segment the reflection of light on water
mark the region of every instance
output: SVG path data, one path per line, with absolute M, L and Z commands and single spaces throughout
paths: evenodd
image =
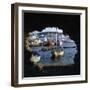
M 77 54 L 77 49 L 76 48 L 64 48 L 64 56 L 59 58 L 57 60 L 54 61 L 51 58 L 52 54 L 51 54 L 51 50 L 50 51 L 46 51 L 44 52 L 40 50 L 41 49 L 41 47 L 34 48 L 33 50 L 38 51 L 39 54 L 40 54 L 41 57 L 41 59 L 39 63 L 45 64 L 46 66 L 48 64 L 70 65 L 76 63 L 74 61 L 75 56 Z M 58 49 L 59 49 L 59 48 Z M 39 50 L 39 51 L 38 50 Z

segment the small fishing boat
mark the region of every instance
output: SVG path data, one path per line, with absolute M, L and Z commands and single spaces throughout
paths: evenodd
M 40 53 L 34 52 L 32 52 L 31 56 L 30 61 L 35 64 L 39 62 L 41 57 L 39 54 Z
M 42 49 L 42 51 L 45 51 L 52 50 L 54 45 L 54 44 L 55 43 L 50 40 L 48 40 L 46 44 Z
M 54 51 L 50 53 L 52 53 L 52 57 L 55 58 L 61 57 L 64 56 L 64 50 L 60 51 L 62 50 L 54 50 Z

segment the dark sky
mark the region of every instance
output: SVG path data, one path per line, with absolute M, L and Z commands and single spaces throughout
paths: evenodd
M 54 14 L 46 13 L 42 13 L 38 12 L 40 13 L 30 12 L 24 12 L 24 32 L 29 32 L 35 30 L 43 31 L 41 30 L 47 27 L 57 27 L 63 29 L 64 35 L 65 33 L 69 34 L 72 39 L 75 40 L 79 47 L 80 43 L 80 15 L 73 15 L 75 14 L 72 15 L 68 14 L 70 15 L 66 14 Z

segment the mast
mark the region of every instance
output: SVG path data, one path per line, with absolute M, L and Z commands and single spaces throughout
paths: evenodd
M 56 49 L 57 47 L 58 37 L 57 32 L 58 34 L 57 27 L 56 30 Z

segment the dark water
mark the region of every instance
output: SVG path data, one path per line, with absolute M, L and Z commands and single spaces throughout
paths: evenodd
M 64 65 L 56 66 L 51 66 L 45 67 L 44 66 L 43 71 L 40 71 L 36 66 L 31 63 L 29 59 L 30 58 L 30 54 L 25 48 L 24 52 L 24 56 L 25 54 L 24 59 L 24 77 L 32 77 L 47 76 L 53 76 L 68 75 L 76 75 L 80 74 L 80 61 L 79 50 L 78 52 L 76 48 L 65 48 L 64 51 L 65 52 L 63 57 L 59 58 L 60 59 L 56 61 L 52 61 L 50 57 L 51 52 L 49 51 L 45 52 L 41 51 L 40 50 L 39 46 L 38 49 L 37 48 L 33 48 L 33 50 L 37 50 L 37 52 L 39 49 L 39 54 L 41 55 L 41 59 L 40 62 L 37 63 L 50 64 L 56 63 L 56 64 L 60 63 Z

